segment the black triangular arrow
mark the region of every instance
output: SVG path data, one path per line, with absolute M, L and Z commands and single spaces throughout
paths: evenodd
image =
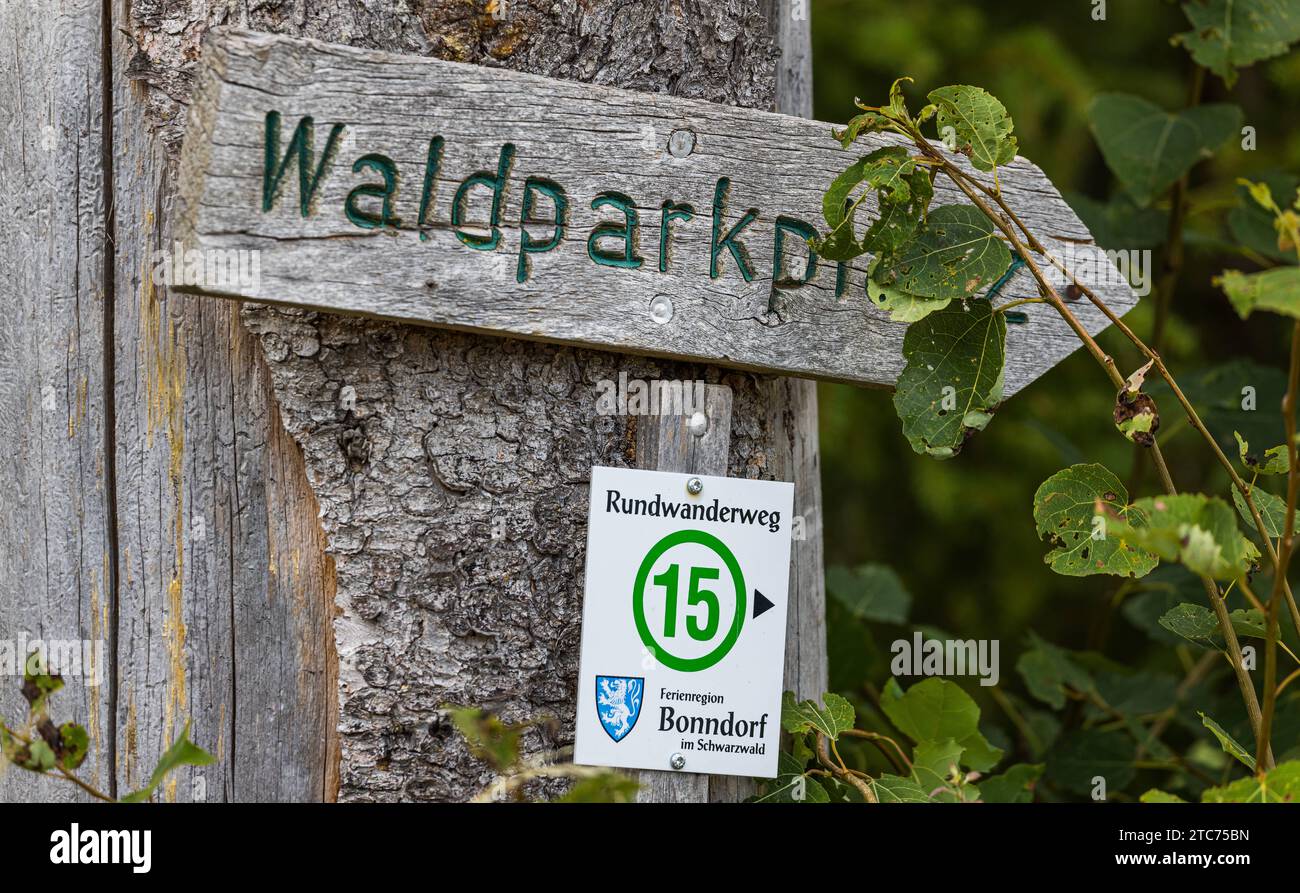
M 759 591 L 755 588 L 755 594 L 752 618 L 756 618 L 775 606 L 773 602 L 768 599 Z

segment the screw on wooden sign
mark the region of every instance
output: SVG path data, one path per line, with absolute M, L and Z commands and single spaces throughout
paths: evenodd
M 188 249 L 261 251 L 262 269 L 256 283 L 180 285 L 186 290 L 450 327 L 872 385 L 892 385 L 902 368 L 903 327 L 872 307 L 864 291 L 868 257 L 849 263 L 828 263 L 807 248 L 827 185 L 852 159 L 831 136 L 832 126 L 788 116 L 277 36 L 217 30 L 209 35 L 182 159 L 180 234 Z M 1000 183 L 1051 252 L 1081 265 L 1113 271 L 1113 265 L 1039 169 L 1021 158 L 999 169 Z M 1026 307 L 1025 322 L 1008 333 L 1005 394 L 1014 393 L 1078 347 L 1077 338 L 1051 309 Z M 1137 298 L 1121 276 L 1106 276 L 1095 289 L 1117 314 L 1132 308 Z M 1022 270 L 999 292 L 999 303 L 1037 292 Z M 1088 305 L 1075 311 L 1094 334 L 1107 324 L 1100 312 Z M 939 182 L 935 205 L 965 201 L 953 186 Z

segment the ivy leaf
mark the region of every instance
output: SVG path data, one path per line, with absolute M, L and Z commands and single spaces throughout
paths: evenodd
M 1230 88 L 1237 79 L 1237 69 L 1287 52 L 1289 44 L 1300 39 L 1300 10 L 1292 0 L 1192 0 L 1181 7 L 1194 28 L 1174 36 L 1173 41 L 1184 45 L 1197 63 L 1219 75 Z
M 215 760 L 208 752 L 194 744 L 188 739 L 189 725 L 188 721 L 180 735 L 162 756 L 155 768 L 146 786 L 121 798 L 122 802 L 134 803 L 146 801 L 170 772 L 184 765 L 202 766 L 212 764 Z
M 796 703 L 793 692 L 787 691 L 783 694 L 781 723 L 784 729 L 794 735 L 814 730 L 835 741 L 842 732 L 854 727 L 855 711 L 851 703 L 841 696 L 833 693 L 823 693 L 822 706 L 809 699 Z
M 1264 529 L 1269 537 L 1275 539 L 1280 537 L 1285 526 L 1286 504 L 1284 500 L 1255 486 L 1251 491 L 1251 497 L 1264 523 Z M 1244 497 L 1236 487 L 1232 487 L 1231 492 L 1235 507 L 1248 529 L 1255 529 L 1255 520 Z
M 1289 461 L 1288 452 L 1284 444 L 1265 450 L 1262 460 L 1259 455 L 1251 452 L 1249 444 L 1239 432 L 1234 431 L 1234 436 L 1238 444 L 1239 456 L 1242 463 L 1248 470 L 1256 473 L 1268 475 L 1285 474 L 1289 469 Z
M 1142 526 L 1146 519 L 1128 504 L 1128 491 L 1114 474 L 1100 464 L 1077 464 L 1052 475 L 1040 486 L 1034 496 L 1033 513 L 1039 539 L 1046 537 L 1056 547 L 1043 558 L 1055 573 L 1070 576 L 1084 576 L 1103 573 L 1139 578 L 1151 571 L 1158 563 L 1158 557 L 1110 531 L 1105 515 L 1098 515 L 1097 502 L 1135 526 Z
M 1215 721 L 1203 712 L 1197 711 L 1204 726 L 1212 732 L 1221 745 L 1224 752 L 1241 762 L 1254 772 L 1256 767 L 1256 760 L 1250 753 Z
M 1254 310 L 1263 310 L 1293 317 L 1300 317 L 1300 266 L 1283 266 L 1248 274 L 1233 270 L 1227 270 L 1213 280 L 1213 284 L 1222 288 L 1240 317 L 1246 320 Z
M 982 801 L 988 803 L 1032 803 L 1035 785 L 1045 770 L 1044 764 L 1014 764 L 999 775 L 980 779 L 979 786 Z
M 993 223 L 973 205 L 944 205 L 933 210 L 925 223 L 912 238 L 893 252 L 882 256 L 877 263 L 874 279 L 880 285 L 925 298 L 965 298 L 994 283 L 1005 273 L 1010 263 L 1010 252 L 1002 241 L 995 236 Z
M 964 748 L 966 764 L 973 770 L 986 771 L 996 764 L 1003 754 L 1001 750 L 992 746 L 980 732 L 978 726 L 980 711 L 973 699 L 954 683 L 940 678 L 930 678 L 914 685 L 905 692 L 892 677 L 882 693 L 881 708 L 896 727 L 917 744 L 951 739 Z
M 89 750 L 89 735 L 83 726 L 70 722 L 62 724 L 59 728 L 60 740 L 62 744 L 60 758 L 63 769 L 74 770 L 80 767 L 86 758 Z
M 1088 671 L 1074 662 L 1066 650 L 1045 641 L 1031 631 L 1028 636 L 1028 648 L 1017 661 L 1016 667 L 1031 695 L 1058 710 L 1064 708 L 1068 691 L 1084 693 L 1094 690 L 1094 683 Z
M 1175 634 L 1199 646 L 1222 649 L 1223 641 L 1216 617 L 1210 609 L 1199 604 L 1183 603 L 1170 610 L 1159 619 L 1160 625 Z M 1229 618 L 1235 632 L 1242 637 L 1265 638 L 1265 619 L 1263 613 L 1257 609 L 1237 609 L 1230 613 Z
M 1017 152 L 1017 139 L 1012 134 L 1014 124 L 1002 103 L 995 97 L 978 87 L 963 85 L 940 87 L 929 93 L 927 97 L 936 109 L 936 125 L 941 135 L 950 126 L 956 138 L 956 151 L 968 156 L 973 166 L 982 171 L 990 171 L 1013 160 Z
M 894 570 L 885 564 L 867 563 L 851 570 L 843 566 L 834 566 L 827 571 L 826 586 L 829 594 L 843 605 L 856 617 L 862 620 L 899 624 L 906 623 L 911 604 L 911 596 Z
M 1237 189 L 1238 204 L 1229 212 L 1228 223 L 1231 234 L 1242 245 L 1273 260 L 1288 264 L 1297 264 L 1296 249 L 1281 247 L 1279 233 L 1276 225 L 1277 215 L 1259 204 L 1252 195 L 1252 184 L 1239 182 Z M 1290 174 L 1273 173 L 1262 176 L 1260 183 L 1254 184 L 1267 190 L 1271 201 L 1273 195 L 1284 197 L 1288 203 L 1293 201 L 1300 186 L 1300 177 Z
M 1139 206 L 1144 207 L 1181 177 L 1198 161 L 1211 155 L 1240 129 L 1242 110 L 1231 104 L 1209 104 L 1171 113 L 1144 99 L 1129 94 L 1109 93 L 1097 96 L 1089 107 L 1088 114 L 1091 129 L 1108 166 Z
M 1275 802 L 1300 802 L 1300 761 L 1289 761 L 1279 765 L 1262 777 L 1258 776 L 1248 776 L 1225 786 L 1210 788 L 1202 793 L 1202 802 L 1211 803 L 1246 802 L 1262 803 Z
M 927 803 L 931 801 L 926 790 L 910 778 L 886 774 L 870 782 L 879 803 Z
M 914 451 L 943 459 L 957 455 L 968 437 L 986 427 L 1002 397 L 1006 326 L 1003 315 L 995 312 L 987 300 L 971 300 L 969 310 L 957 305 L 932 313 L 907 329 L 902 347 L 906 365 L 898 380 L 893 402 L 907 438 Z
M 1223 500 L 1201 494 L 1181 494 L 1138 499 L 1133 507 L 1147 518 L 1144 526 L 1135 526 L 1120 518 L 1110 518 L 1107 531 L 1128 539 L 1138 546 L 1156 553 L 1162 559 L 1181 562 L 1195 573 L 1221 580 L 1233 580 L 1245 573 L 1259 556 L 1258 550 L 1239 530 L 1234 512 Z

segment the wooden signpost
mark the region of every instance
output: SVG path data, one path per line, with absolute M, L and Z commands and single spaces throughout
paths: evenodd
M 903 327 L 872 306 L 865 293 L 867 258 L 845 265 L 818 259 L 807 244 L 819 229 L 821 195 L 836 173 L 887 138 L 846 153 L 832 137 L 832 125 L 784 115 L 288 37 L 215 30 L 207 39 L 182 152 L 171 264 L 175 290 L 444 328 L 870 386 L 890 386 L 901 372 Z M 383 503 L 342 469 L 317 424 L 334 412 L 286 373 L 274 372 L 277 393 L 294 395 L 285 423 L 303 445 L 325 528 L 340 558 L 340 592 L 364 598 L 371 573 L 351 519 Z M 632 461 L 640 468 L 723 475 L 732 461 L 732 388 L 711 382 L 700 418 L 669 416 L 636 424 Z M 1041 171 L 1020 157 L 1000 170 L 1001 189 L 1050 251 L 1094 268 L 1112 265 Z M 813 695 L 825 663 L 797 656 L 806 632 L 819 638 L 811 647 L 822 656 L 819 582 L 820 520 L 812 517 L 812 547 L 791 575 L 786 685 Z M 1077 338 L 1049 308 L 1026 306 L 1023 322 L 1008 329 L 1004 394 L 1011 395 L 1077 348 Z M 349 614 L 337 622 L 345 728 L 361 694 L 377 693 L 368 656 L 388 648 L 369 604 L 357 619 Z M 649 770 L 643 774 L 643 800 L 737 800 L 751 790 L 745 780 Z M 314 329 L 261 311 L 244 317 L 252 330 L 293 356 L 283 337 L 300 330 L 310 351 L 320 350 Z M 369 745 L 353 753 L 343 741 L 344 785 L 353 772 L 357 791 L 382 782 Z M 460 436 L 448 431 L 419 435 L 438 482 L 458 493 L 462 485 L 441 472 L 441 438 Z M 1135 305 L 1133 290 L 1114 277 L 1094 287 L 1118 314 Z M 761 473 L 779 476 L 816 465 L 792 437 L 792 455 Z M 1037 293 L 1023 271 L 1001 289 L 998 303 Z M 795 512 L 817 507 L 815 483 L 796 476 Z M 327 352 L 336 376 L 366 373 L 348 365 L 351 348 Z M 1093 307 L 1077 305 L 1078 318 L 1095 334 L 1107 322 Z M 352 420 L 356 395 L 344 385 L 337 406 Z M 964 201 L 940 179 L 935 205 Z M 348 462 L 362 468 L 370 459 L 339 438 Z M 745 413 L 780 413 L 778 397 L 753 405 Z M 388 460 L 407 486 L 419 477 Z M 424 426 L 426 413 L 406 407 L 401 412 Z
M 846 153 L 832 137 L 832 125 L 771 113 L 543 78 L 526 74 L 260 34 L 226 31 L 210 37 L 181 161 L 179 242 L 196 259 L 257 251 L 256 275 L 178 276 L 178 289 L 418 323 L 867 385 L 892 385 L 902 368 L 902 327 L 871 306 L 865 295 L 866 257 L 845 265 L 818 259 L 806 242 L 818 232 L 821 196 L 833 177 L 874 143 Z M 1084 227 L 1040 170 L 1019 157 L 1000 171 L 1001 188 L 1048 249 L 1082 264 L 1110 266 Z M 1077 338 L 1051 309 L 1039 306 L 1008 333 L 1005 394 L 1011 395 L 1077 348 Z M 1137 302 L 1128 285 L 1113 278 L 1097 290 L 1118 314 Z M 1002 289 L 1000 301 L 1037 293 L 1024 272 Z M 1106 326 L 1101 313 L 1082 305 L 1077 312 L 1092 333 Z M 963 201 L 941 178 L 934 205 Z

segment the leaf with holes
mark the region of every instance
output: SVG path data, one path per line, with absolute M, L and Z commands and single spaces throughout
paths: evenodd
M 957 151 L 968 156 L 973 166 L 982 171 L 990 171 L 1013 160 L 1017 152 L 1017 139 L 1012 133 L 1014 125 L 1003 104 L 995 97 L 978 87 L 963 85 L 941 87 L 929 93 L 928 98 L 936 109 L 936 125 L 942 139 Z M 954 146 L 945 136 L 945 131 L 956 139 Z
M 1097 503 L 1137 527 L 1145 523 L 1145 518 L 1128 504 L 1128 492 L 1120 480 L 1104 466 L 1097 464 L 1078 464 L 1056 473 L 1043 482 L 1034 496 L 1033 511 L 1039 537 L 1046 539 L 1056 547 L 1043 558 L 1056 573 L 1071 576 L 1109 574 L 1139 578 L 1151 571 L 1158 563 L 1158 557 L 1110 530 L 1105 513 L 1097 514 Z
M 1247 469 L 1255 473 L 1269 475 L 1286 474 L 1289 469 L 1289 458 L 1284 444 L 1266 449 L 1261 457 L 1258 453 L 1252 452 L 1249 444 L 1239 432 L 1234 431 L 1234 436 L 1237 442 L 1240 460 Z
M 899 289 L 883 286 L 874 281 L 872 277 L 876 264 L 874 262 L 868 271 L 866 282 L 868 296 L 874 305 L 887 313 L 892 321 L 909 324 L 917 322 L 934 312 L 947 308 L 953 299 L 949 298 L 928 298 L 910 294 Z
M 1253 486 L 1251 490 L 1251 500 L 1259 511 L 1265 531 L 1270 538 L 1276 539 L 1281 536 L 1285 525 L 1286 503 L 1279 497 Z M 1232 487 L 1231 492 L 1234 504 L 1245 525 L 1250 529 L 1256 529 L 1254 517 L 1244 497 L 1236 487 Z
M 820 255 L 830 260 L 848 261 L 875 247 L 877 239 L 888 237 L 889 244 L 901 244 L 915 232 L 933 193 L 927 171 L 920 168 L 904 146 L 885 146 L 864 156 L 834 179 L 823 197 L 823 215 L 831 232 L 814 246 Z M 859 207 L 873 192 L 881 215 L 860 242 L 855 236 L 854 221 Z
M 939 458 L 949 458 L 958 454 L 969 436 L 986 427 L 1002 398 L 1006 324 L 1002 314 L 994 312 L 988 300 L 971 300 L 969 310 L 958 305 L 932 313 L 907 329 L 902 347 L 906 365 L 897 382 L 893 403 L 908 441 L 916 452 Z
M 1010 263 L 1010 252 L 1002 241 L 995 236 L 993 223 L 972 205 L 945 205 L 935 209 L 913 237 L 895 251 L 881 256 L 876 265 L 874 279 L 880 285 L 925 298 L 965 298 L 996 282 L 1006 271 Z
M 1286 53 L 1289 45 L 1300 39 L 1300 5 L 1293 0 L 1192 0 L 1183 3 L 1182 8 L 1193 28 L 1174 37 L 1174 42 L 1184 45 L 1197 63 L 1219 75 L 1230 88 L 1237 80 L 1237 69 Z
M 1245 573 L 1259 556 L 1258 549 L 1242 535 L 1237 525 L 1235 512 L 1221 499 L 1190 493 L 1138 499 L 1133 505 L 1146 519 L 1146 524 L 1137 526 L 1120 517 L 1108 517 L 1108 532 L 1122 537 L 1168 561 L 1179 561 L 1195 573 L 1221 580 L 1233 580 Z

